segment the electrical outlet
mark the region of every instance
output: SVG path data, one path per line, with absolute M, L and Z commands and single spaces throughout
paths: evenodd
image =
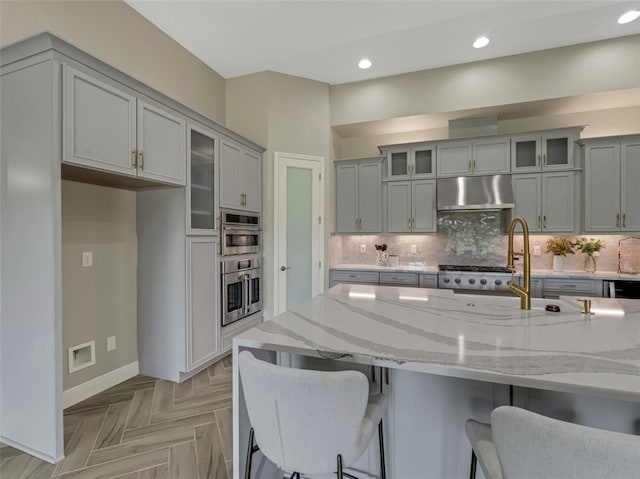
M 82 255 L 82 267 L 92 267 L 93 265 L 93 261 L 92 252 L 83 252 Z
M 360 252 L 361 254 L 365 254 L 366 252 L 366 244 L 360 244 Z
M 107 351 L 112 351 L 116 349 L 116 337 L 114 336 L 110 336 L 108 337 L 107 338 Z
M 534 245 L 533 250 L 533 255 L 536 256 L 540 256 L 541 254 L 541 249 L 540 245 Z
M 410 253 L 414 254 L 417 253 L 417 248 L 415 244 L 411 244 L 413 245 L 410 245 Z

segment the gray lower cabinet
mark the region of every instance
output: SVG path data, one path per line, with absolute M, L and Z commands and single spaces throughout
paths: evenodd
M 364 284 L 379 285 L 379 273 L 374 271 L 350 270 L 332 270 L 330 272 L 330 288 L 338 284 Z
M 544 298 L 557 298 L 560 296 L 577 296 L 582 295 L 590 297 L 601 297 L 603 289 L 602 286 L 602 280 L 598 279 L 555 279 L 544 279 L 542 294 Z
M 381 272 L 380 275 L 379 284 L 382 286 L 400 286 L 417 287 L 419 284 L 419 277 L 418 273 L 390 272 Z
M 138 275 L 138 342 L 140 373 L 146 375 L 176 382 L 181 380 L 191 372 L 211 361 L 220 354 L 220 318 L 221 312 L 219 259 L 218 255 L 219 241 L 217 236 L 189 237 L 185 235 L 186 216 L 184 189 L 163 189 L 137 192 Z
M 436 214 L 436 180 L 416 180 L 412 181 L 387 182 L 387 231 L 391 233 L 420 233 L 437 231 Z
M 365 159 L 355 160 L 347 160 L 336 162 L 336 233 L 382 233 L 382 157 Z
M 423 273 L 419 275 L 419 287 L 424 288 L 438 288 L 438 273 L 427 274 Z

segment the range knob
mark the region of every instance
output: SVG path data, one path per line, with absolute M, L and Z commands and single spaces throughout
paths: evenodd
M 456 284 L 460 284 L 461 283 L 461 279 L 460 278 L 456 278 L 455 281 Z
M 450 282 L 450 278 L 446 277 L 444 278 L 443 279 L 444 283 L 448 283 Z
M 472 278 L 470 279 L 469 280 L 469 284 L 475 284 L 476 280 Z
M 485 279 L 481 279 L 480 282 L 482 285 L 486 285 L 487 284 L 487 280 Z
M 499 286 L 502 285 L 502 280 L 498 279 L 495 280 L 495 285 Z

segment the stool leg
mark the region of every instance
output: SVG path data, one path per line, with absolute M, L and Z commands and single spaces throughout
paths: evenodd
M 337 479 L 343 479 L 343 473 L 342 460 L 342 456 L 339 454 L 338 453 L 337 460 Z
M 386 479 L 386 472 L 385 457 L 384 444 L 383 425 L 381 420 L 378 427 L 379 436 L 380 458 L 380 469 L 381 479 Z
M 249 437 L 247 453 L 245 465 L 245 479 L 250 479 L 251 470 L 252 464 L 252 457 L 254 450 L 253 444 L 254 438 L 254 430 L 255 429 L 251 428 Z
M 470 468 L 470 479 L 474 479 L 476 478 L 477 458 L 474 450 L 472 449 L 471 463 Z

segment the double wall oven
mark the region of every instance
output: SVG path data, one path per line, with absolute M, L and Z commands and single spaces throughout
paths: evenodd
M 221 263 L 222 287 L 222 326 L 227 326 L 241 319 L 261 311 L 263 306 L 262 293 L 262 261 L 260 255 L 261 249 L 261 238 L 260 215 L 231 210 L 221 210 L 221 247 L 222 259 Z

